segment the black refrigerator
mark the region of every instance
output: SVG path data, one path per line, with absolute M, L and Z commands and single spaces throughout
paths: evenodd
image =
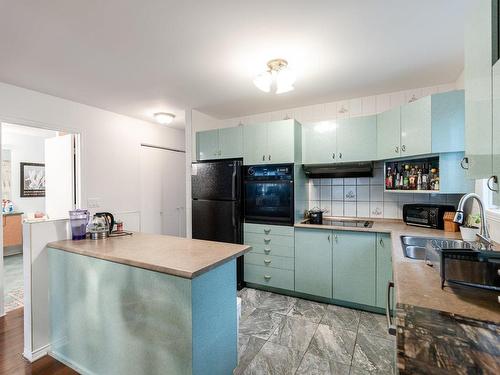
M 243 243 L 242 183 L 242 159 L 198 162 L 192 164 L 191 178 L 192 184 L 192 238 L 239 244 Z M 237 286 L 238 290 L 244 287 L 243 274 L 243 255 L 237 259 Z

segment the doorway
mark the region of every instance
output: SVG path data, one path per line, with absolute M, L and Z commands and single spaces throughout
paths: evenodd
M 140 155 L 141 203 L 141 232 L 185 237 L 186 233 L 185 205 L 186 199 L 185 176 L 185 151 L 147 145 L 141 145 Z
M 3 252 L 3 306 L 5 313 L 24 306 L 24 286 L 25 280 L 23 269 L 23 222 L 34 222 L 67 217 L 67 212 L 75 207 L 77 200 L 75 185 L 75 176 L 77 136 L 63 132 L 16 124 L 1 122 L 1 150 L 2 172 L 1 176 L 2 196 L 2 215 L 3 227 L 1 241 Z

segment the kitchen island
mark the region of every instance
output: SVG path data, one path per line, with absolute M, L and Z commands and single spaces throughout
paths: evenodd
M 249 250 L 249 246 L 186 239 L 177 237 L 135 233 L 131 236 L 110 238 L 102 240 L 64 241 L 49 243 L 51 343 L 51 355 L 84 374 L 231 374 L 237 363 L 236 258 Z

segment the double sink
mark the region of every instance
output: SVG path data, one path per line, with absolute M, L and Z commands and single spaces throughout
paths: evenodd
M 431 237 L 401 236 L 403 251 L 405 257 L 420 260 L 425 260 L 429 257 L 429 253 L 434 252 L 439 249 L 475 250 L 477 247 L 476 243 L 472 243 L 461 240 Z

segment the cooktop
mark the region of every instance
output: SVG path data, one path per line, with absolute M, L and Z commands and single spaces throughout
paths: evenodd
M 323 221 L 323 225 L 340 226 L 346 227 L 350 227 L 371 228 L 373 225 L 373 221 L 365 220 L 356 220 L 348 219 L 344 220 L 342 219 L 332 219 L 324 218 Z

